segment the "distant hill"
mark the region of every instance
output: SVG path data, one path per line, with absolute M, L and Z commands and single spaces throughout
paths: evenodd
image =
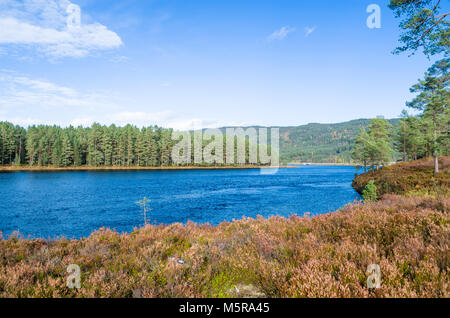
M 313 123 L 305 125 L 293 127 L 280 127 L 280 160 L 284 163 L 304 162 L 325 163 L 349 163 L 351 159 L 350 153 L 355 139 L 361 127 L 368 127 L 371 119 L 359 119 L 346 122 L 333 124 L 325 124 Z M 389 122 L 394 126 L 398 124 L 399 119 L 390 119 Z M 226 129 L 222 128 L 223 132 Z

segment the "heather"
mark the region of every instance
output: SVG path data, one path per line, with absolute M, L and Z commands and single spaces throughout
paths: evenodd
M 450 156 L 444 156 L 439 158 L 439 167 L 441 172 L 434 174 L 433 163 L 433 158 L 427 158 L 410 162 L 405 162 L 381 168 L 355 177 L 352 186 L 361 194 L 366 185 L 373 180 L 376 187 L 378 196 L 388 193 L 392 193 L 406 195 L 413 195 L 450 196 Z
M 102 229 L 82 240 L 28 240 L 17 235 L 0 240 L 0 297 L 449 297 L 449 216 L 450 198 L 438 197 L 409 197 L 386 194 L 381 201 L 366 204 L 358 203 L 348 205 L 333 213 L 311 217 L 301 216 L 245 219 L 213 226 L 196 224 L 148 225 L 129 234 L 120 234 L 108 229 Z M 67 268 L 68 264 L 78 264 L 81 269 L 81 289 L 66 288 Z M 381 269 L 381 289 L 368 289 L 366 271 L 369 264 L 378 264 Z

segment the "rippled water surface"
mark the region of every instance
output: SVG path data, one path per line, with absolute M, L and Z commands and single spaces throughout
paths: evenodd
M 0 173 L 0 231 L 5 236 L 16 230 L 27 236 L 44 238 L 62 236 L 77 238 L 87 236 L 93 231 L 102 227 L 113 228 L 120 232 L 128 232 L 143 224 L 143 217 L 135 202 L 145 197 L 151 199 L 151 211 L 149 215 L 152 222 L 168 224 L 178 222 L 184 223 L 190 220 L 194 222 L 217 224 L 223 221 L 231 221 L 245 216 L 249 217 L 278 215 L 287 216 L 309 212 L 313 215 L 333 211 L 361 197 L 352 189 L 351 183 L 356 171 L 354 167 L 314 166 L 301 166 L 297 168 L 281 169 L 274 175 L 261 174 L 259 169 L 235 170 L 122 171 L 118 172 L 105 171 L 69 172 L 26 172 Z

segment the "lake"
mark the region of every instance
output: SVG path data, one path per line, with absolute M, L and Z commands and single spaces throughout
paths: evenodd
M 341 166 L 300 166 L 296 168 L 280 169 L 276 174 L 270 175 L 261 174 L 260 169 L 141 171 L 87 171 L 65 172 L 20 172 L 0 173 L 0 231 L 6 236 L 17 230 L 23 235 L 35 238 L 54 238 L 61 235 L 70 238 L 86 237 L 95 230 L 104 227 L 112 228 L 120 232 L 128 232 L 144 224 L 142 213 L 136 202 L 145 197 L 151 199 L 149 217 L 152 223 L 170 224 L 178 222 L 185 223 L 189 220 L 198 223 L 209 223 L 215 225 L 223 221 L 231 221 L 245 216 L 250 217 L 279 215 L 288 217 L 293 214 L 303 215 L 306 211 L 314 215 L 332 211 L 361 198 L 350 186 L 356 172 L 355 167 Z

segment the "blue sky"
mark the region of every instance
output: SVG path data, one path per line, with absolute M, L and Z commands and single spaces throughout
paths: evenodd
M 392 55 L 399 35 L 398 23 L 384 1 L 344 0 L 340 1 L 266 0 L 154 0 L 150 1 L 132 0 L 125 1 L 89 0 L 0 0 L 0 119 L 23 125 L 35 124 L 88 125 L 95 121 L 106 124 L 158 125 L 180 129 L 229 125 L 299 125 L 311 122 L 331 123 L 380 115 L 390 118 L 398 116 L 411 96 L 409 89 L 432 63 L 422 55 Z M 381 29 L 369 29 L 366 24 L 368 5 L 373 3 L 381 7 Z M 78 9 L 81 14 L 81 25 L 71 30 L 66 19 Z

